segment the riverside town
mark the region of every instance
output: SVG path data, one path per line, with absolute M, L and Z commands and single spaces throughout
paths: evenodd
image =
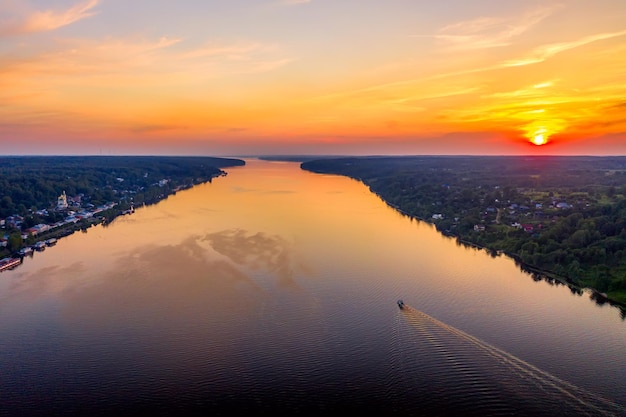
M 57 243 L 57 239 L 98 224 L 106 224 L 118 216 L 134 213 L 135 206 L 155 203 L 180 190 L 225 174 L 219 167 L 242 165 L 243 161 L 225 158 L 189 157 L 1 157 L 0 162 L 0 233 L 0 271 L 12 269 L 21 264 L 26 257 Z

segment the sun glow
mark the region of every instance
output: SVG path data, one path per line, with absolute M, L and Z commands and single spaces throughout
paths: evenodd
M 544 121 L 532 123 L 526 127 L 524 136 L 528 139 L 529 142 L 536 146 L 542 146 L 548 144 L 550 141 L 551 136 L 558 132 L 563 130 L 564 123 L 557 119 L 548 122 Z
M 531 142 L 536 145 L 539 146 L 543 145 L 547 143 L 547 140 L 544 134 L 542 133 L 538 133 L 540 134 L 537 134 L 532 138 Z

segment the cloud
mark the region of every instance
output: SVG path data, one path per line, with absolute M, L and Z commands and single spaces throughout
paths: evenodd
M 130 131 L 134 133 L 144 134 L 145 133 L 158 133 L 170 131 L 175 130 L 182 130 L 186 129 L 185 127 L 168 125 L 164 124 L 140 124 L 142 125 L 131 126 Z
M 279 4 L 281 5 L 290 6 L 304 4 L 311 3 L 312 0 L 281 0 Z
M 49 46 L 45 52 L 24 50 L 13 56 L 0 57 L 0 65 L 3 69 L 3 76 L 11 76 L 17 80 L 24 79 L 30 75 L 51 75 L 92 76 L 108 73 L 121 73 L 125 70 L 140 68 L 145 68 L 154 63 L 173 46 L 179 43 L 181 39 L 163 37 L 155 40 L 106 39 L 102 40 L 80 39 L 70 39 L 59 41 Z
M 289 58 L 285 58 L 281 59 L 251 62 L 249 65 L 243 68 L 235 72 L 242 74 L 249 74 L 269 72 L 282 67 L 294 61 L 293 59 Z
M 85 39 L 69 39 L 58 41 L 45 52 L 29 54 L 22 50 L 19 55 L 0 57 L 0 72 L 5 76 L 12 75 L 17 78 L 22 78 L 28 74 L 73 75 L 84 77 L 91 77 L 109 73 L 124 74 L 139 69 L 143 70 L 141 77 L 156 73 L 201 73 L 205 76 L 267 72 L 291 63 L 293 59 L 282 56 L 280 50 L 274 45 L 251 42 L 240 42 L 213 44 L 196 48 L 186 48 L 182 38 L 166 37 L 152 40 L 138 39 L 120 39 L 108 38 L 99 40 Z
M 535 48 L 528 56 L 520 59 L 508 61 L 504 63 L 504 66 L 524 66 L 542 62 L 559 53 L 590 44 L 590 43 L 622 36 L 626 35 L 626 30 L 616 32 L 604 33 L 587 36 L 580 39 L 568 42 L 552 43 Z
M 437 74 L 429 78 L 432 79 L 441 79 L 497 70 L 513 67 L 518 67 L 541 63 L 560 53 L 590 44 L 598 41 L 611 39 L 617 37 L 626 36 L 626 30 L 616 32 L 595 34 L 584 37 L 580 39 L 567 42 L 553 43 L 538 46 L 531 50 L 531 52 L 520 58 L 505 60 L 489 65 L 468 69 Z M 409 83 L 414 81 L 413 79 L 394 83 Z
M 221 56 L 228 57 L 234 60 L 241 59 L 252 52 L 268 48 L 260 44 L 248 42 L 250 43 L 222 44 L 211 44 L 188 51 L 182 54 L 182 57 L 187 59 L 206 58 Z
M 464 21 L 448 25 L 439 30 L 438 34 L 434 36 L 437 39 L 445 41 L 451 49 L 480 49 L 507 46 L 511 44 L 512 39 L 526 32 L 553 13 L 557 7 L 541 8 L 534 10 L 519 17 L 482 17 L 472 20 Z
M 259 74 L 270 73 L 293 61 L 289 57 L 285 57 L 282 50 L 274 45 L 248 41 L 213 42 L 195 47 L 187 44 L 182 38 L 164 37 L 151 39 L 139 38 L 107 38 L 101 39 L 50 39 L 45 49 L 24 47 L 0 56 L 0 122 L 32 120 L 28 115 L 39 109 L 47 109 L 60 97 L 64 98 L 51 107 L 68 114 L 75 112 L 90 114 L 90 124 L 106 113 L 119 115 L 114 123 L 133 133 L 166 133 L 164 126 L 173 126 L 177 129 L 188 126 L 181 115 L 163 123 L 149 121 L 142 125 L 127 121 L 130 108 L 153 108 L 164 97 L 186 97 L 183 102 L 194 96 L 198 100 L 205 99 L 200 91 L 211 91 L 214 98 L 234 85 L 238 89 L 242 77 L 250 79 Z M 101 98 L 92 106 L 80 106 L 81 100 L 97 96 Z M 18 109 L 24 109 L 24 113 L 12 114 Z M 196 114 L 202 111 L 198 110 L 187 114 Z
M 71 24 L 94 15 L 93 8 L 98 5 L 99 0 L 88 0 L 77 4 L 64 11 L 56 11 L 52 10 L 40 11 L 36 11 L 21 19 L 6 22 L 0 26 L 0 36 L 5 35 L 15 35 L 29 33 L 42 32 L 51 31 Z

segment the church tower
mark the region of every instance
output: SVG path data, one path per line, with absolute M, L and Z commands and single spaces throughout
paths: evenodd
M 59 210 L 68 209 L 67 198 L 65 191 L 63 191 L 63 193 L 58 197 L 57 204 L 57 209 Z

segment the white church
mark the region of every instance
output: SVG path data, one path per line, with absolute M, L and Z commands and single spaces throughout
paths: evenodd
M 57 210 L 63 210 L 68 208 L 67 197 L 65 191 L 63 191 L 63 193 L 58 197 L 57 202 Z

